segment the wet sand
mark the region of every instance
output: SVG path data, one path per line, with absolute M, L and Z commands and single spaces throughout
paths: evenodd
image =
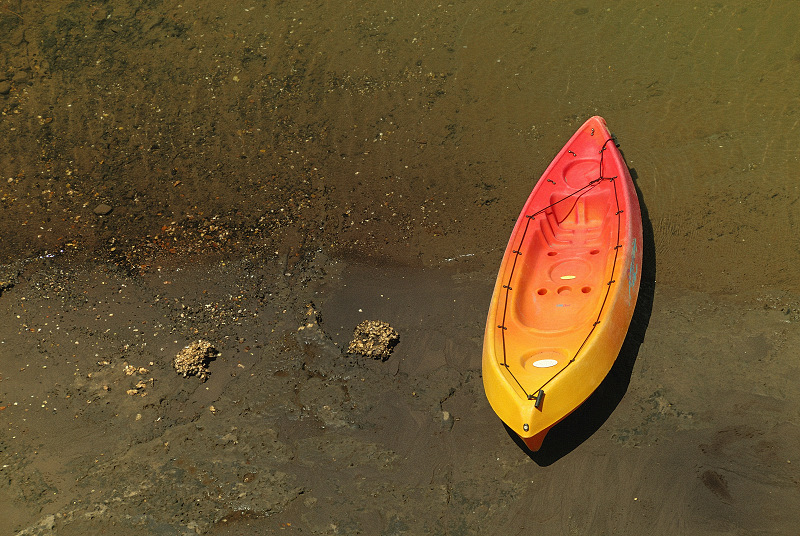
M 797 184 L 790 164 L 797 160 L 799 101 L 791 90 L 800 68 L 792 5 L 755 7 L 745 2 L 684 7 L 628 2 L 602 7 L 561 4 L 262 4 L 235 7 L 113 1 L 101 5 L 0 3 L 0 204 L 0 532 L 14 534 L 515 534 L 520 533 L 785 534 L 794 530 L 800 504 L 798 384 Z M 484 397 L 480 373 L 482 334 L 491 290 L 508 234 L 533 183 L 577 126 L 594 113 L 605 116 L 632 170 L 644 209 L 645 253 L 642 291 L 628 338 L 611 374 L 587 403 L 552 431 L 539 453 L 526 452 L 498 421 Z M 386 362 L 346 354 L 353 327 L 364 319 L 386 320 L 400 333 L 400 341 Z M 219 349 L 206 382 L 177 375 L 171 361 L 180 349 L 202 337 Z

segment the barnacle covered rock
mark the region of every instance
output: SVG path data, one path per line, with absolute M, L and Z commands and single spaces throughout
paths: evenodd
M 175 358 L 173 363 L 177 372 L 185 377 L 192 375 L 197 375 L 203 382 L 207 379 L 209 374 L 208 367 L 208 362 L 216 357 L 219 353 L 208 340 L 199 340 L 192 343 L 179 352 Z
M 399 334 L 387 323 L 382 321 L 370 320 L 365 320 L 355 328 L 353 338 L 348 347 L 348 352 L 352 354 L 359 354 L 377 359 L 386 360 L 389 356 L 393 348 L 399 340 Z

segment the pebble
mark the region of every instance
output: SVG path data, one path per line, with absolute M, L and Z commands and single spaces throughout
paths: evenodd
M 24 83 L 28 81 L 29 79 L 29 74 L 25 71 L 20 71 L 16 72 L 12 78 L 13 83 Z
M 4 95 L 9 93 L 11 88 L 11 84 L 7 81 L 0 81 L 0 94 Z
M 94 208 L 94 213 L 97 215 L 106 215 L 110 213 L 113 209 L 110 205 L 106 204 L 100 204 Z
M 9 44 L 13 46 L 17 46 L 21 44 L 24 40 L 24 28 L 19 28 L 12 32 L 8 40 Z
M 93 20 L 97 22 L 105 20 L 108 16 L 107 12 L 104 9 L 100 8 L 95 8 L 95 9 L 91 17 L 92 19 Z

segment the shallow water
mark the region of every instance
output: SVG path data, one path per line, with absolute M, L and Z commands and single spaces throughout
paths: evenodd
M 502 2 L 259 2 L 249 4 L 110 1 L 100 4 L 0 0 L 0 257 L 4 326 L 0 395 L 3 463 L 17 471 L 0 490 L 0 528 L 18 531 L 50 518 L 62 534 L 143 523 L 164 533 L 223 531 L 225 524 L 310 532 L 483 533 L 487 522 L 503 530 L 642 532 L 784 531 L 798 499 L 788 447 L 797 434 L 791 382 L 793 325 L 800 317 L 797 163 L 800 125 L 800 4 L 793 2 Z M 483 309 L 509 233 L 534 182 L 580 123 L 601 114 L 615 135 L 642 197 L 648 253 L 644 339 L 599 415 L 588 410 L 561 431 L 561 443 L 538 459 L 522 454 L 490 412 L 478 379 Z M 50 306 L 67 310 L 63 325 L 115 365 L 127 343 L 162 376 L 161 407 L 106 393 L 98 382 L 22 373 L 44 356 L 87 372 L 99 359 L 54 346 L 75 341 L 42 336 Z M 137 479 L 142 453 L 184 434 L 198 441 L 175 458 L 199 456 L 198 464 L 173 468 L 166 453 L 156 463 L 180 476 L 181 500 L 207 499 L 190 524 L 191 510 L 172 505 L 159 511 L 127 499 L 147 496 Z M 402 328 L 396 356 L 381 369 L 365 368 L 374 390 L 357 388 L 336 351 L 369 310 Z M 174 380 L 167 355 L 202 332 L 264 376 L 256 386 L 240 382 L 238 363 L 220 359 L 209 391 Z M 250 482 L 234 462 L 275 439 L 274 457 L 256 464 L 277 492 L 209 500 L 208 481 L 232 490 Z M 148 430 L 112 425 L 132 447 L 108 446 L 115 458 L 98 470 L 82 451 L 104 432 L 102 422 L 138 414 L 163 420 Z M 56 431 L 69 420 L 25 419 L 13 401 L 53 398 L 77 416 L 92 417 L 60 447 Z M 117 313 L 116 334 L 101 336 L 86 303 L 107 315 L 117 306 L 134 320 L 166 325 L 151 335 L 166 352 L 145 348 Z M 335 464 L 334 475 L 314 491 L 313 478 L 333 461 L 324 456 L 326 440 L 335 453 L 363 447 L 366 460 Z M 320 345 L 296 338 L 310 300 L 320 308 L 325 336 Z M 117 292 L 133 286 L 149 312 L 104 296 L 107 272 Z M 235 407 L 236 393 L 251 393 L 251 409 L 227 409 L 229 422 L 208 421 L 207 405 Z M 760 502 L 743 509 L 754 486 L 782 506 L 759 523 Z M 63 399 L 68 391 L 107 398 L 106 413 Z M 267 316 L 236 325 L 239 298 Z M 385 493 L 374 513 L 341 493 L 362 497 Z M 269 422 L 268 433 L 230 431 L 250 426 L 253 413 Z M 150 496 L 151 504 L 179 488 L 161 479 Z M 126 483 L 119 489 L 88 490 L 113 475 Z M 595 499 L 614 478 L 625 496 Z M 190 309 L 161 309 L 165 294 Z M 362 411 L 341 395 L 342 388 L 371 409 Z M 487 498 L 498 493 L 522 499 L 495 504 Z M 451 464 L 466 444 L 470 449 L 463 466 Z M 422 398 L 405 398 L 419 382 L 426 388 Z M 254 358 L 240 338 L 262 345 Z M 126 379 L 103 372 L 116 390 Z M 547 513 L 532 519 L 525 503 Z M 583 490 L 587 473 L 599 483 Z
M 88 248 L 125 250 L 146 244 L 171 224 L 186 242 L 199 222 L 218 216 L 248 246 L 272 242 L 298 250 L 313 245 L 337 251 L 433 265 L 472 254 L 488 268 L 495 265 L 518 209 L 542 170 L 579 124 L 593 113 L 605 116 L 634 172 L 655 233 L 659 282 L 713 292 L 756 294 L 771 290 L 797 292 L 795 206 L 800 193 L 791 169 L 797 159 L 800 53 L 795 21 L 800 7 L 790 2 L 755 5 L 749 2 L 678 4 L 619 2 L 612 6 L 540 2 L 423 4 L 387 2 L 369 4 L 297 2 L 234 7 L 207 2 L 191 6 L 118 2 L 93 7 L 59 2 L 15 6 L 7 0 L 0 22 L 4 36 L 0 68 L 10 80 L 19 70 L 28 74 L 27 82 L 13 83 L 2 101 L 8 141 L 2 151 L 2 194 L 7 215 L 3 257 Z M 102 200 L 115 208 L 108 218 L 94 216 L 91 209 Z

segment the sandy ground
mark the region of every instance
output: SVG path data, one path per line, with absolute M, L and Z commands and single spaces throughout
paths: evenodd
M 785 534 L 794 531 L 800 510 L 798 345 L 800 313 L 797 182 L 800 52 L 791 22 L 800 16 L 795 4 L 703 3 L 687 7 L 628 1 L 602 7 L 576 3 L 264 2 L 251 5 L 111 0 L 95 4 L 0 0 L 0 474 L 0 534 L 524 534 Z M 594 113 L 603 115 L 619 141 L 642 198 L 646 240 L 642 291 L 628 339 L 609 377 L 583 406 L 551 432 L 541 451 L 529 454 L 510 436 L 484 400 L 480 371 L 481 340 L 492 285 L 511 226 L 534 181 L 577 126 Z M 387 320 L 401 340 L 386 362 L 344 353 L 354 327 L 363 319 Z M 206 382 L 176 374 L 171 362 L 179 350 L 196 339 L 210 340 L 219 351 Z

